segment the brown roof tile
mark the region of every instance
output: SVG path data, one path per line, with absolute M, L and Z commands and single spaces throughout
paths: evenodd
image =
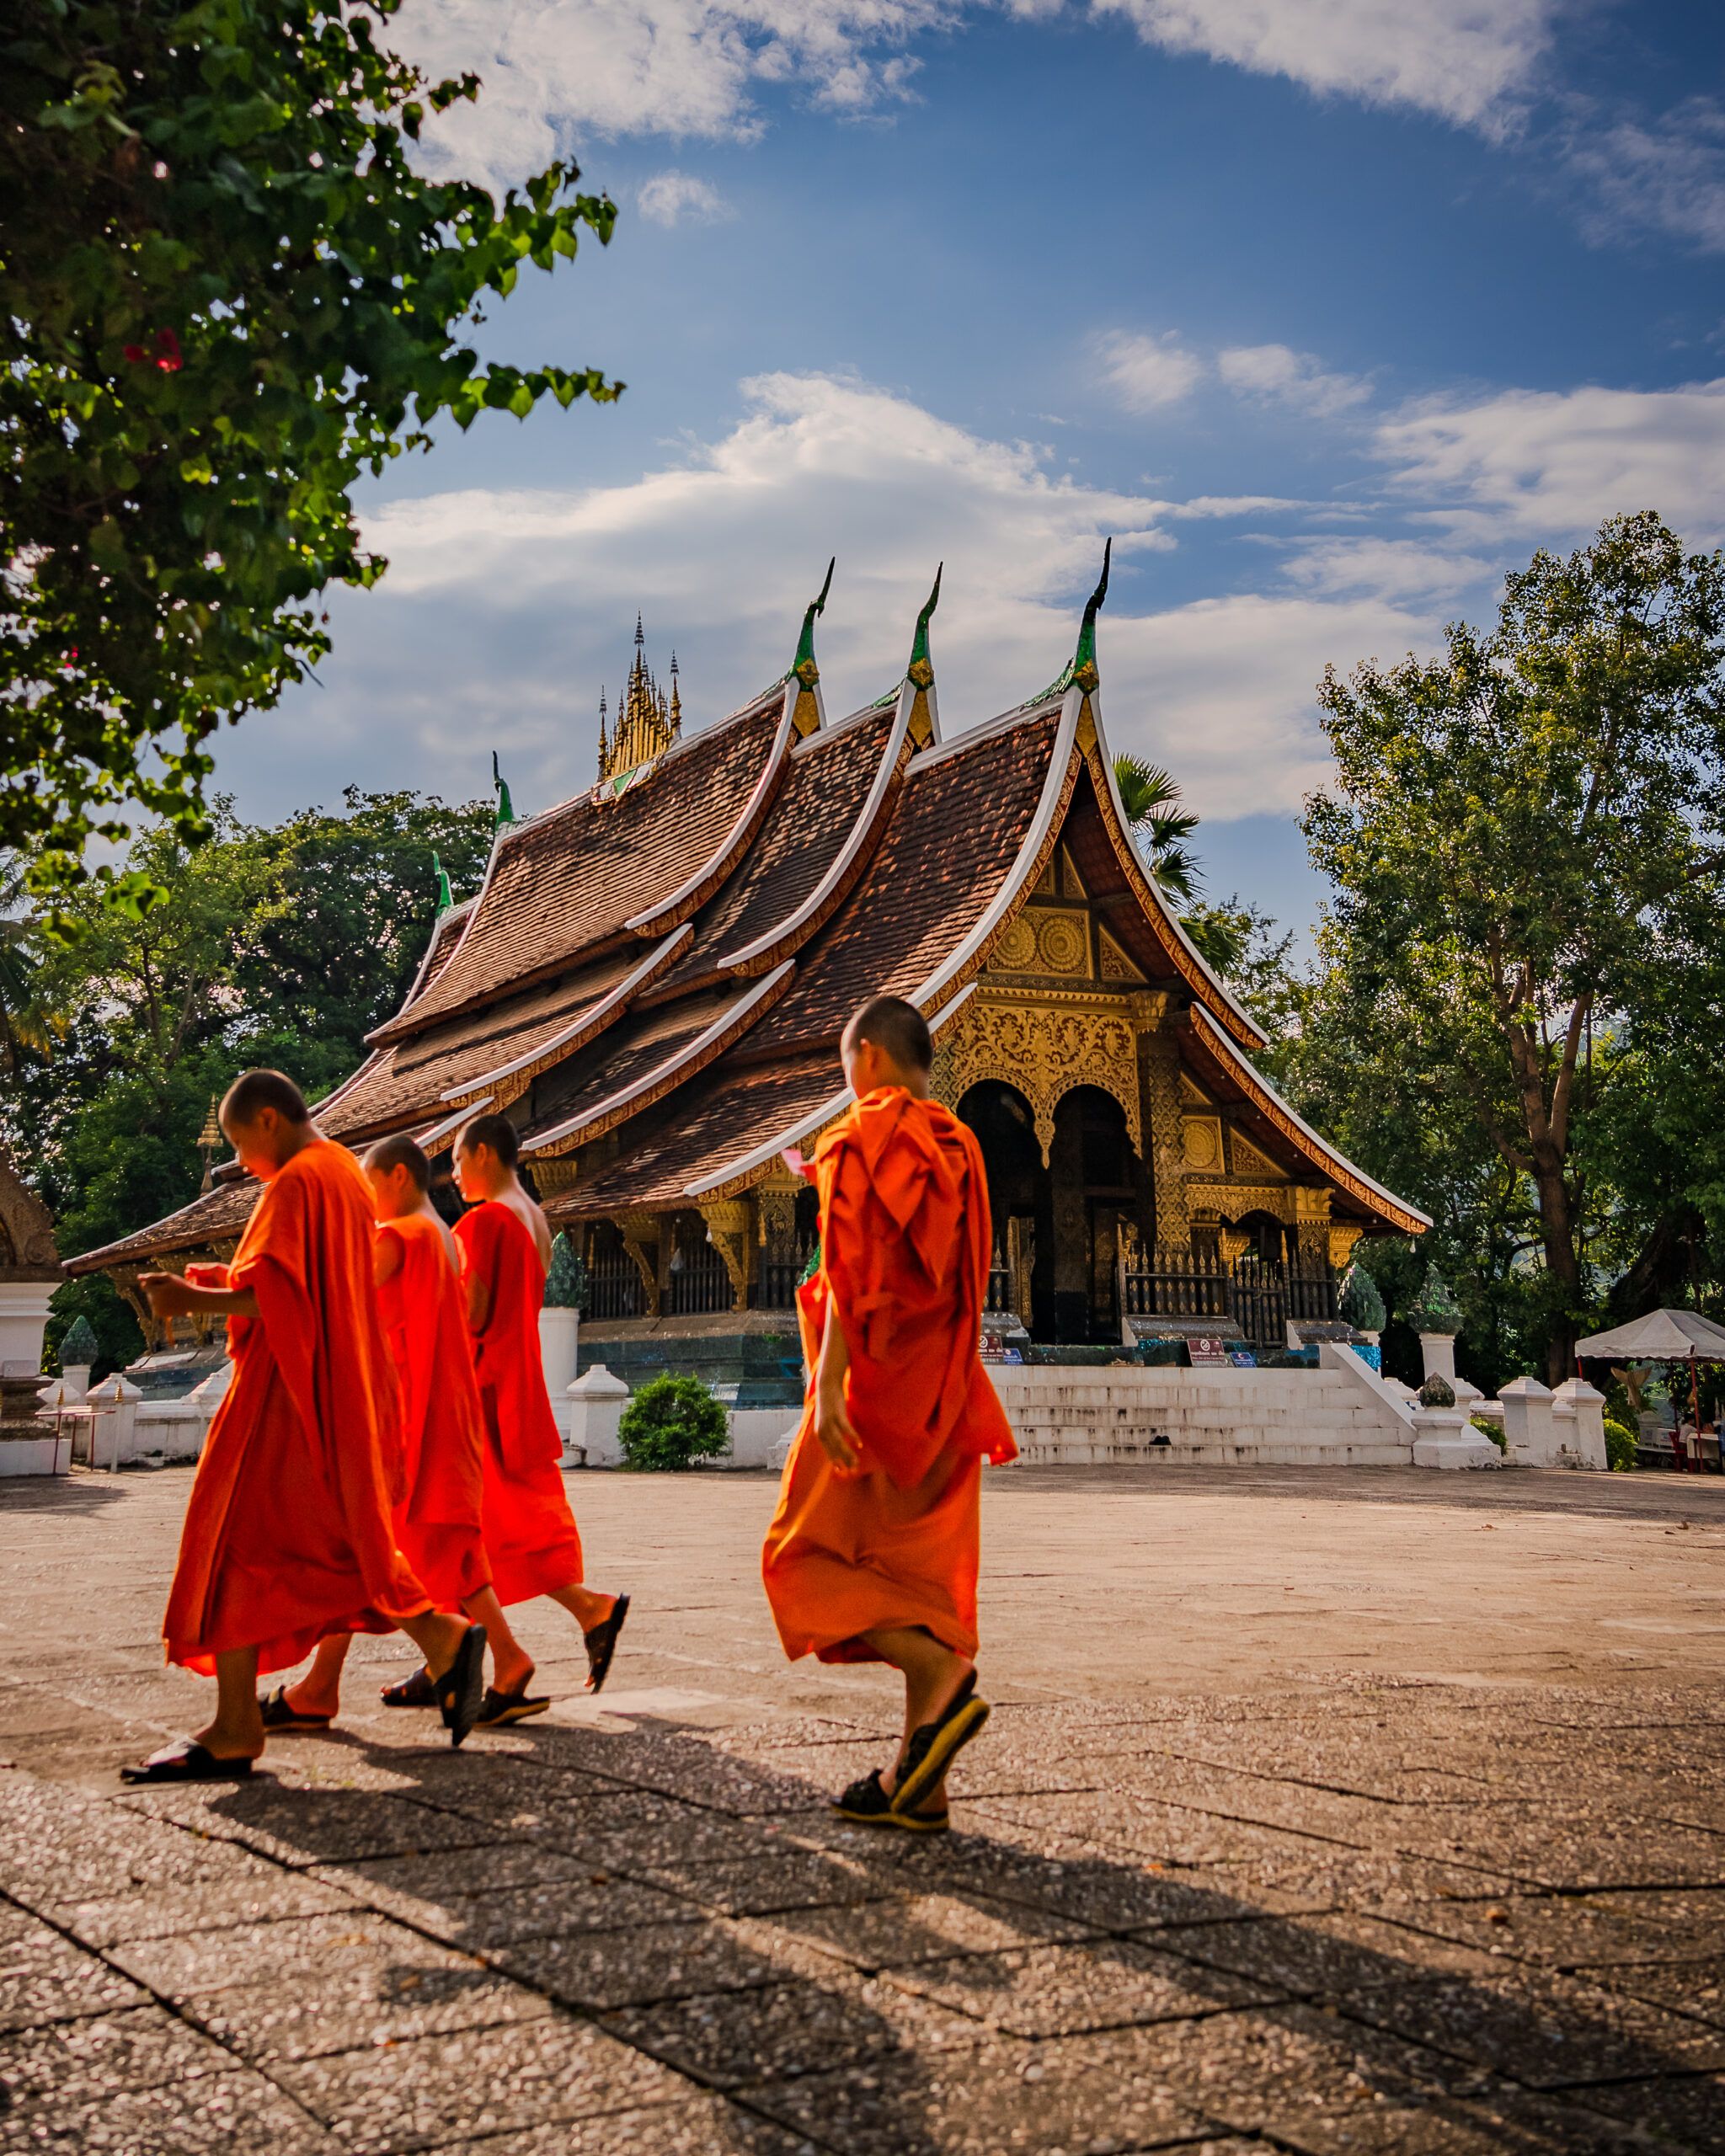
M 381 1040 L 422 1029 L 429 1020 L 503 996 L 512 987 L 573 964 L 587 947 L 622 933 L 628 920 L 672 895 L 710 859 L 734 827 L 764 779 L 779 728 L 782 699 L 776 692 L 768 702 L 681 743 L 619 798 L 602 800 L 584 794 L 511 830 L 499 843 L 467 935 L 437 980 L 373 1038 Z
M 67 1261 L 64 1270 L 75 1274 L 195 1248 L 238 1237 L 249 1217 L 260 1193 L 260 1186 L 248 1177 L 220 1186 L 161 1220 L 128 1236 Z

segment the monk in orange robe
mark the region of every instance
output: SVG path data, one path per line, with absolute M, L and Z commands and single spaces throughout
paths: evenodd
M 164 1627 L 168 1660 L 217 1678 L 216 1716 L 206 1729 L 123 1772 L 126 1780 L 149 1782 L 244 1779 L 265 1743 L 255 1685 L 259 1673 L 293 1666 L 331 1631 L 405 1630 L 422 1648 L 438 1686 L 439 1706 L 457 1745 L 473 1725 L 483 1692 L 484 1629 L 439 1612 L 396 1546 L 390 1508 L 401 1465 L 398 1406 L 372 1289 L 371 1197 L 357 1161 L 317 1132 L 297 1088 L 279 1071 L 250 1071 L 238 1080 L 221 1104 L 221 1126 L 244 1166 L 264 1187 L 222 1286 L 195 1284 L 171 1273 L 145 1274 L 141 1285 L 158 1317 L 203 1311 L 227 1316 L 233 1380 L 210 1430 L 190 1499 Z
M 584 1552 L 562 1478 L 562 1447 L 545 1381 L 538 1323 L 551 1255 L 551 1233 L 542 1212 L 519 1182 L 516 1129 L 505 1115 L 476 1116 L 459 1134 L 454 1155 L 457 1183 L 469 1207 L 453 1230 L 462 1256 L 468 1314 L 484 1424 L 484 1534 L 497 1599 L 506 1605 L 545 1595 L 569 1611 L 581 1625 L 589 1665 L 586 1689 L 597 1693 L 606 1680 L 629 1605 L 628 1595 L 603 1593 L 584 1586 Z M 534 1664 L 517 1645 L 512 1658 L 499 1641 L 494 1671 L 495 1705 L 526 1700 Z
M 853 1017 L 841 1039 L 841 1059 L 856 1102 L 817 1148 L 813 1171 L 821 1199 L 821 1267 L 798 1294 L 809 1387 L 763 1554 L 764 1585 L 788 1655 L 831 1662 L 884 1661 L 904 1674 L 906 1700 L 903 1743 L 894 1765 L 854 1783 L 835 1803 L 842 1816 L 861 1822 L 928 1831 L 947 1825 L 946 1770 L 990 1714 L 975 1689 L 980 1464 L 1015 1459 L 1017 1444 L 978 1354 L 991 1236 L 981 1150 L 969 1128 L 928 1093 L 933 1050 L 927 1022 L 908 1001 L 879 997 Z
M 398 1545 L 436 1604 L 484 1625 L 494 1657 L 519 1655 L 505 1617 L 492 1591 L 482 1528 L 483 1424 L 470 1344 L 457 1246 L 429 1199 L 430 1162 L 412 1138 L 398 1134 L 372 1146 L 364 1161 L 377 1224 L 373 1268 L 383 1330 L 398 1381 L 403 1415 L 404 1498 L 393 1513 Z M 311 1670 L 296 1686 L 280 1688 L 260 1705 L 266 1730 L 327 1730 L 339 1712 L 340 1678 L 352 1636 L 343 1633 L 320 1642 Z M 549 1701 L 504 1703 L 494 1687 L 483 1702 L 475 1726 L 498 1726 L 548 1707 Z M 387 1705 L 435 1706 L 436 1688 L 425 1669 L 382 1691 Z

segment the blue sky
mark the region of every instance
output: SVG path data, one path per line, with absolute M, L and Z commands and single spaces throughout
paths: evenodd
M 1108 532 L 1117 552 L 1100 653 L 1109 738 L 1170 765 L 1204 819 L 1199 842 L 1215 894 L 1239 890 L 1303 929 L 1322 899 L 1294 819 L 1327 767 L 1311 691 L 1322 666 L 1434 648 L 1446 618 L 1488 616 L 1503 574 L 1540 545 L 1572 547 L 1610 511 L 1656 507 L 1695 545 L 1717 543 L 1725 510 L 1725 10 L 1583 0 L 1081 0 L 990 8 L 930 0 L 407 0 L 391 35 L 430 67 L 478 71 L 486 94 L 429 146 L 435 164 L 502 183 L 565 149 L 623 210 L 611 248 L 521 284 L 483 333 L 492 355 L 601 366 L 630 385 L 619 405 L 489 419 L 396 468 L 363 502 L 367 535 L 393 561 L 382 586 L 332 604 L 337 648 L 313 686 L 222 741 L 217 779 L 259 817 L 360 785 L 411 784 L 462 799 L 483 790 L 495 746 L 522 807 L 544 806 L 591 779 L 597 693 L 624 674 L 638 605 L 659 667 L 678 649 L 687 723 L 721 717 L 784 668 L 830 552 L 839 566 L 819 640 L 830 712 L 862 703 L 895 680 L 937 560 L 948 565 L 934 645 L 948 729 L 985 720 L 1058 671 Z

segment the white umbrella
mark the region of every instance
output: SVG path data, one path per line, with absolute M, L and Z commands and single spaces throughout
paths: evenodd
M 1620 1326 L 1578 1341 L 1575 1351 L 1578 1357 L 1605 1357 L 1625 1361 L 1725 1360 L 1725 1328 L 1690 1310 L 1680 1309 L 1659 1309 Z

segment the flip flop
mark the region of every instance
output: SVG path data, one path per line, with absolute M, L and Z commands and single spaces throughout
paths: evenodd
M 259 1701 L 260 1716 L 266 1730 L 279 1733 L 317 1732 L 328 1730 L 334 1718 L 333 1715 L 306 1713 L 292 1708 L 286 1698 L 287 1687 L 282 1684 L 270 1695 Z
M 382 1689 L 380 1696 L 384 1705 L 400 1708 L 435 1708 L 440 1705 L 437 1688 L 427 1669 L 423 1667 L 407 1678 Z
M 975 1673 L 973 1668 L 941 1716 L 914 1731 L 905 1748 L 904 1765 L 891 1801 L 895 1811 L 901 1814 L 916 1812 L 927 1794 L 937 1786 L 958 1753 L 983 1729 L 991 1712 L 988 1703 L 975 1695 Z
M 483 1625 L 469 1625 L 449 1670 L 435 1681 L 436 1698 L 445 1726 L 451 1731 L 452 1748 L 459 1748 L 477 1721 L 484 1692 L 483 1661 L 487 1635 Z
M 873 1827 L 897 1828 L 922 1833 L 942 1831 L 949 1826 L 949 1815 L 946 1810 L 901 1812 L 894 1810 L 894 1798 L 884 1790 L 879 1769 L 875 1770 L 847 1787 L 841 1796 L 831 1801 L 834 1812 L 850 1822 Z
M 473 1726 L 478 1728 L 496 1728 L 506 1726 L 547 1711 L 552 1703 L 549 1696 L 529 1697 L 526 1684 L 510 1692 L 488 1687 Z
M 254 1764 L 250 1758 L 220 1758 L 195 1740 L 185 1738 L 162 1749 L 141 1764 L 120 1769 L 120 1780 L 130 1784 L 144 1784 L 240 1781 L 249 1779 Z
M 583 1635 L 590 1667 L 586 1690 L 595 1694 L 601 1689 L 608 1674 L 618 1639 L 630 1606 L 630 1597 L 625 1593 L 616 1596 L 612 1609 L 605 1620 Z

